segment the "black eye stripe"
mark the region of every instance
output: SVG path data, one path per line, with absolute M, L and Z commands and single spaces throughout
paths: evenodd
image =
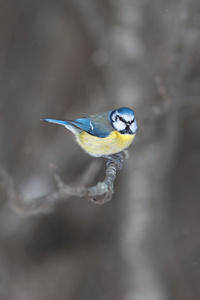
M 130 124 L 130 125 L 136 120 L 133 119 L 132 121 L 128 121 L 124 120 L 121 116 L 118 116 L 120 121 L 124 122 L 126 124 Z
M 125 123 L 127 122 L 120 116 L 118 116 L 120 121 L 124 122 Z
M 127 121 L 121 116 L 117 114 L 115 115 L 113 114 L 112 118 L 113 122 L 117 122 L 117 120 L 119 120 L 127 125 L 132 125 L 130 124 L 134 123 L 135 119 L 132 119 L 132 121 Z

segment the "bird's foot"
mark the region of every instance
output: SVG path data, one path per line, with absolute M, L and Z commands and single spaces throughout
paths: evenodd
M 123 159 L 124 159 L 122 154 L 120 153 L 116 153 L 118 154 L 113 154 L 109 156 L 104 155 L 103 157 L 107 159 L 108 159 L 106 166 L 107 166 L 107 168 L 110 163 L 114 163 L 117 167 L 117 168 L 119 171 L 122 167 L 123 163 Z

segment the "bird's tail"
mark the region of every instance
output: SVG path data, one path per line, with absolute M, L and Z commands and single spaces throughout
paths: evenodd
M 44 121 L 57 124 L 65 126 L 70 124 L 69 123 L 65 121 L 53 119 L 41 119 L 39 120 Z
M 48 122 L 60 125 L 62 125 L 67 129 L 69 130 L 76 135 L 77 135 L 77 134 L 79 130 L 72 124 L 71 123 L 70 121 L 66 121 L 53 119 L 39 119 L 42 121 Z

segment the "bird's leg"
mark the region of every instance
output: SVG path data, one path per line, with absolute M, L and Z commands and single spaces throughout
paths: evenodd
M 129 153 L 127 149 L 126 149 L 122 151 L 124 153 L 125 159 L 128 159 L 129 157 Z
M 123 157 L 122 153 L 116 153 L 118 154 L 107 155 L 109 156 L 104 155 L 103 157 L 107 159 L 108 159 L 108 161 L 106 165 L 107 167 L 110 163 L 114 162 L 117 166 L 117 168 L 119 171 L 122 167 L 123 163 Z

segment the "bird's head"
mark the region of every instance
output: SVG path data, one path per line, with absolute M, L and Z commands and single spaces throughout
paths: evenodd
M 113 127 L 115 129 L 122 134 L 135 134 L 137 129 L 137 125 L 134 112 L 129 108 L 125 107 L 123 107 L 112 111 L 110 115 L 111 124 Z

